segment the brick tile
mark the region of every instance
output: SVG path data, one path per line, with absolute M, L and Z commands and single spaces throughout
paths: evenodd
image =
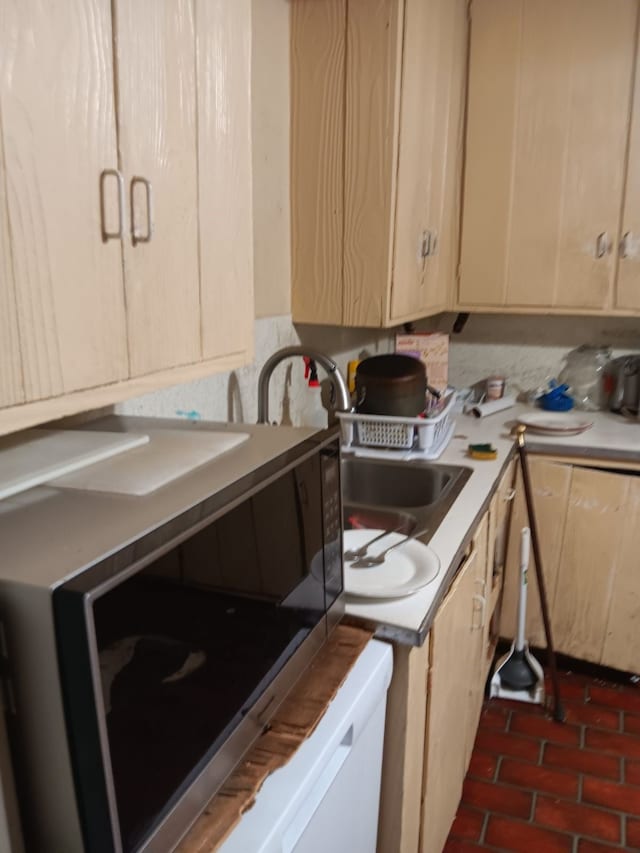
M 540 741 L 529 738 L 521 737 L 513 734 L 488 731 L 480 731 L 476 740 L 476 746 L 482 750 L 500 755 L 509 755 L 532 761 L 537 761 L 540 750 Z
M 560 724 L 545 717 L 513 715 L 510 726 L 510 731 L 529 736 L 537 737 L 554 742 L 575 746 L 579 746 L 580 734 L 578 727 Z
M 477 851 L 486 851 L 485 847 L 476 844 L 465 840 L 450 837 L 443 848 L 443 853 L 477 853 Z
M 461 805 L 459 808 L 450 831 L 450 835 L 460 839 L 464 839 L 472 841 L 478 841 L 480 837 L 484 820 L 484 813 Z
M 498 756 L 493 754 L 487 753 L 475 748 L 472 755 L 469 767 L 468 774 L 475 777 L 486 779 L 494 779 L 498 761 Z
M 483 729 L 490 729 L 500 731 L 505 731 L 509 717 L 509 709 L 505 708 L 493 703 L 484 706 L 482 713 L 479 726 Z
M 640 761 L 627 760 L 625 763 L 625 774 L 624 778 L 626 783 L 632 785 L 640 786 Z
M 530 790 L 540 791 L 571 799 L 576 799 L 578 794 L 579 780 L 578 774 L 505 759 L 501 764 L 498 780 L 504 782 L 526 788 Z
M 604 728 L 614 730 L 619 730 L 621 711 L 604 708 L 590 703 L 586 704 L 575 702 L 565 702 L 566 716 L 566 720 L 568 724 L 584 724 L 599 728 Z
M 640 715 L 625 713 L 624 716 L 624 722 L 623 727 L 625 732 L 631 734 L 640 735 Z
M 532 793 L 494 783 L 473 779 L 466 779 L 464 784 L 462 800 L 466 805 L 502 814 L 529 819 L 531 812 L 533 797 Z
M 583 783 L 582 801 L 640 817 L 640 788 L 635 788 L 585 776 Z
M 587 729 L 585 737 L 585 746 L 589 748 L 605 752 L 610 752 L 623 757 L 640 758 L 640 737 L 595 729 Z
M 580 676 L 565 676 L 560 678 L 560 691 L 563 701 L 570 699 L 584 702 L 587 697 L 587 688 L 589 680 Z M 553 689 L 550 677 L 548 675 L 545 679 L 545 691 L 549 701 L 552 701 L 553 695 Z
M 640 821 L 637 820 L 627 819 L 626 832 L 626 841 L 628 849 L 640 850 Z
M 503 850 L 514 851 L 514 853 L 546 853 L 571 853 L 573 844 L 572 837 L 541 828 L 528 823 L 498 816 L 491 816 L 489 820 L 485 840 L 486 844 Z
M 562 831 L 571 832 L 579 828 L 581 834 L 600 839 L 613 842 L 621 842 L 621 820 L 619 816 L 606 811 L 545 796 L 537 797 L 534 819 L 536 823 Z
M 599 705 L 603 705 L 610 708 L 616 708 L 640 714 L 640 689 L 636 688 L 620 688 L 597 686 L 592 686 L 588 688 L 589 698 L 591 702 Z
M 489 701 L 491 707 L 495 706 L 506 711 L 515 711 L 522 714 L 537 716 L 544 716 L 546 712 L 545 708 L 541 705 L 513 700 L 501 699 L 493 699 Z
M 595 842 L 585 839 L 581 839 L 578 844 L 577 853 L 615 853 L 613 852 L 621 853 L 621 848 L 618 846 L 613 846 L 603 843 Z
M 544 749 L 543 760 L 544 765 L 573 770 L 595 776 L 610 779 L 617 781 L 620 779 L 620 759 L 615 756 L 598 754 L 600 753 L 554 744 L 547 744 Z

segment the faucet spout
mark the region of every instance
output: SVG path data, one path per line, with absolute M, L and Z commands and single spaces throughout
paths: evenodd
M 268 358 L 261 370 L 258 380 L 258 423 L 269 423 L 269 384 L 272 373 L 276 366 L 287 358 L 294 356 L 305 356 L 312 359 L 325 370 L 334 388 L 337 411 L 349 411 L 351 407 L 350 397 L 346 383 L 336 363 L 330 357 L 316 350 L 301 346 L 289 346 L 281 349 Z

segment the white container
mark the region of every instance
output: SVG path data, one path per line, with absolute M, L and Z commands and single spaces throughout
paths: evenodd
M 372 853 L 376 850 L 386 698 L 392 670 L 392 649 L 388 644 L 373 640 L 367 644 L 312 735 L 303 743 L 288 763 L 267 778 L 254 803 L 219 849 L 220 853 L 352 853 Z
M 414 450 L 418 453 L 427 454 L 437 450 L 442 451 L 446 436 L 450 437 L 453 426 L 452 416 L 456 395 L 452 393 L 442 411 L 437 415 L 427 418 L 387 416 L 344 412 L 336 412 L 341 424 L 343 450 L 348 451 L 360 447 L 407 451 Z

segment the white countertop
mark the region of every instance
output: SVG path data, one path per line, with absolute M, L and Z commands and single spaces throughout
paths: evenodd
M 472 469 L 472 474 L 429 543 L 440 559 L 442 567 L 436 580 L 412 595 L 401 599 L 358 599 L 346 596 L 346 613 L 380 625 L 377 635 L 407 640 L 410 635 L 420 630 L 433 607 L 445 592 L 442 584 L 451 582 L 450 569 L 462 543 L 467 538 L 494 490 L 514 444 L 510 431 L 518 415 L 525 412 L 539 411 L 525 405 L 519 405 L 504 411 L 481 419 L 459 413 L 453 439 L 436 463 L 464 465 Z M 580 435 L 560 438 L 528 434 L 527 443 L 532 452 L 571 456 L 585 456 L 640 462 L 640 424 L 607 412 L 580 413 L 593 422 L 593 427 Z M 496 461 L 476 461 L 467 456 L 467 446 L 471 443 L 492 443 L 498 452 Z

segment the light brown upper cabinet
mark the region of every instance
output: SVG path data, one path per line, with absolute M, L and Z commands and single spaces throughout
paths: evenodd
M 26 0 L 0 0 L 0 146 L 3 150 L 0 223 L 2 336 L 1 401 L 3 405 L 45 398 L 123 379 L 128 375 L 127 349 L 121 249 L 116 241 L 103 243 L 101 235 L 99 181 L 102 170 L 118 168 L 112 51 L 110 0 L 79 0 L 59 5 Z M 117 185 L 111 176 L 105 182 L 109 227 L 117 228 Z
M 114 0 L 74 0 L 62 8 L 29 0 L 0 0 L 0 407 L 0 434 L 246 363 L 252 358 L 253 312 L 250 73 L 251 0 L 140 0 L 135 4 Z
M 200 360 L 200 312 L 199 308 L 196 109 L 196 46 L 192 0 L 161 2 L 157 0 L 115 0 L 115 45 L 118 75 L 117 104 L 121 168 L 128 191 L 128 231 L 123 242 L 131 375 L 135 376 Z
M 292 168 L 292 312 L 295 321 L 353 326 L 386 327 L 441 311 L 449 305 L 457 265 L 459 177 L 461 166 L 463 93 L 466 66 L 467 0 L 297 0 L 292 5 Z
M 472 309 L 553 310 L 564 313 L 615 312 L 618 307 L 635 308 L 640 302 L 622 282 L 616 304 L 614 287 L 621 231 L 620 217 L 624 193 L 635 58 L 638 0 L 472 0 L 465 175 L 459 293 L 459 307 Z M 628 206 L 640 205 L 640 194 L 629 183 Z M 630 221 L 623 232 L 634 229 Z

